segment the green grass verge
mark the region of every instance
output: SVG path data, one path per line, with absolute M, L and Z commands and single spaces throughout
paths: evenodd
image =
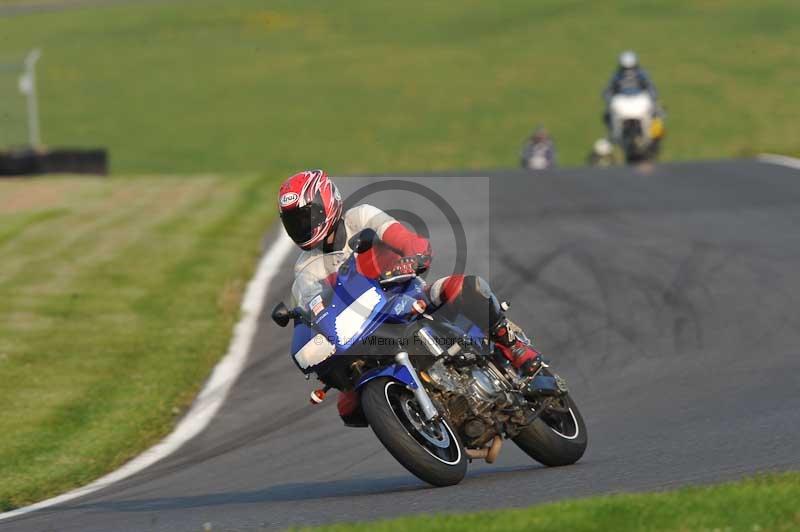
M 240 296 L 254 266 L 263 232 L 272 217 L 275 184 L 266 179 L 201 177 L 193 179 L 163 177 L 142 179 L 61 178 L 29 180 L 0 180 L 0 407 L 0 510 L 8 510 L 88 482 L 119 465 L 162 437 L 190 402 L 213 365 L 224 353 L 238 313 Z
M 786 0 L 685 0 L 596 2 L 568 0 L 482 2 L 375 1 L 280 0 L 135 2 L 0 18 L 0 33 L 5 52 L 42 46 L 40 85 L 44 139 L 51 145 L 109 145 L 115 172 L 265 171 L 276 174 L 319 165 L 336 173 L 517 166 L 518 147 L 538 121 L 554 131 L 563 164 L 580 164 L 594 139 L 602 135 L 600 94 L 621 48 L 636 48 L 658 84 L 669 113 L 664 159 L 693 159 L 748 155 L 761 150 L 800 155 L 800 100 L 796 96 L 800 80 L 797 58 L 800 53 L 800 2 Z
M 482 532 L 547 531 L 561 530 L 568 531 L 732 531 L 752 532 L 765 531 L 792 531 L 800 529 L 800 473 L 787 473 L 760 476 L 742 481 L 714 486 L 685 488 L 674 491 L 657 493 L 607 496 L 541 505 L 528 508 L 475 513 L 413 517 L 359 524 L 343 524 L 302 530 L 321 532 L 383 532 L 412 530 L 416 532 L 478 531 Z

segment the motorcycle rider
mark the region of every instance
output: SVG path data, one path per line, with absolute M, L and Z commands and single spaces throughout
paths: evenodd
M 592 149 L 587 157 L 587 164 L 590 166 L 597 166 L 604 167 L 613 165 L 615 162 L 614 157 L 613 144 L 606 138 L 599 138 L 594 142 Z
M 609 106 L 611 99 L 617 94 L 628 91 L 641 90 L 648 92 L 653 101 L 656 102 L 658 94 L 655 86 L 646 71 L 640 66 L 637 54 L 631 50 L 625 50 L 619 56 L 617 69 L 612 76 L 603 94 L 606 106 L 603 118 L 606 125 L 608 128 L 610 119 Z
M 321 282 L 331 282 L 337 270 L 324 265 L 325 261 L 314 261 L 321 255 L 342 251 L 349 256 L 354 252 L 350 247 L 350 239 L 363 230 L 371 229 L 378 238 L 370 249 L 357 255 L 356 268 L 363 275 L 377 280 L 385 271 L 397 275 L 423 272 L 431 266 L 432 254 L 429 240 L 411 231 L 387 213 L 371 205 L 362 204 L 343 212 L 342 199 L 337 187 L 323 170 L 307 170 L 289 177 L 280 187 L 278 198 L 280 217 L 287 234 L 303 251 L 295 266 L 295 275 L 304 270 L 308 276 L 308 264 L 322 265 L 320 270 L 312 272 Z M 494 295 L 486 281 L 476 276 L 454 274 L 435 281 L 427 289 L 434 310 L 461 313 L 483 329 L 506 359 L 523 373 L 531 373 L 539 368 L 540 358 L 521 329 L 505 317 L 504 307 Z M 344 418 L 351 414 L 357 405 L 355 391 L 340 393 L 338 405 L 340 415 Z
M 524 146 L 521 153 L 520 158 L 522 168 L 533 170 L 542 170 L 556 167 L 556 154 L 555 143 L 547 130 L 540 123 L 536 128 Z

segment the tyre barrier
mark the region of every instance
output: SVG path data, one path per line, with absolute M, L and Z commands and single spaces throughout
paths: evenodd
M 0 176 L 20 176 L 56 173 L 108 175 L 108 154 L 106 148 L 92 149 L 76 149 L 64 148 L 49 150 L 17 149 L 6 151 L 0 151 Z

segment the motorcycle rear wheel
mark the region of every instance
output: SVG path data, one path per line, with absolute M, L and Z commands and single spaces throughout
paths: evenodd
M 465 476 L 468 461 L 459 438 L 448 422 L 443 418 L 433 422 L 426 422 L 423 417 L 412 392 L 399 382 L 386 378 L 379 378 L 367 383 L 361 395 L 362 408 L 372 430 L 384 446 L 400 464 L 420 479 L 435 486 L 447 486 L 459 483 Z
M 559 400 L 566 411 L 557 413 L 544 412 L 529 425 L 524 428 L 512 441 L 532 458 L 546 466 L 554 467 L 575 464 L 583 455 L 588 443 L 586 425 L 575 403 L 568 394 Z

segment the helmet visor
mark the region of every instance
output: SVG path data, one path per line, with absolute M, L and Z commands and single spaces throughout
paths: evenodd
M 322 206 L 315 203 L 313 203 L 298 208 L 282 212 L 281 217 L 285 229 L 292 240 L 298 244 L 302 244 L 311 240 L 314 230 L 324 225 L 326 221 L 326 216 Z

